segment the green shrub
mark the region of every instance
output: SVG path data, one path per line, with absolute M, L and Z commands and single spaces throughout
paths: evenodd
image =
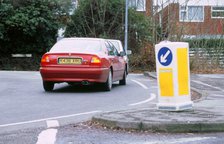
M 62 12 L 56 0 L 20 0 L 14 1 L 8 0 L 10 1 L 1 1 L 0 6 L 0 53 L 2 55 L 14 53 L 44 53 L 54 44 L 56 40 L 57 34 L 60 24 L 60 17 Z

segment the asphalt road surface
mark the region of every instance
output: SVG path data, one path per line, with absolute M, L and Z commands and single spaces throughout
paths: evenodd
M 128 77 L 126 86 L 121 86 L 116 83 L 114 83 L 112 91 L 108 92 L 103 92 L 99 86 L 70 86 L 65 83 L 57 84 L 53 92 L 47 93 L 43 91 L 41 78 L 39 72 L 18 72 L 0 71 L 0 144 L 45 144 L 43 143 L 49 144 L 53 143 L 60 144 L 133 144 L 203 144 L 211 143 L 218 144 L 223 144 L 224 142 L 223 133 L 207 134 L 176 134 L 142 133 L 133 133 L 122 131 L 111 131 L 103 129 L 86 126 L 81 123 L 90 119 L 92 115 L 102 112 L 119 110 L 123 109 L 140 107 L 153 106 L 156 101 L 157 87 L 156 80 L 151 79 L 140 74 L 130 74 Z
M 79 114 L 82 115 L 94 114 L 98 112 L 106 111 L 110 111 L 119 109 L 123 109 L 128 107 L 132 107 L 131 104 L 137 103 L 151 98 L 150 91 L 152 93 L 156 93 L 156 84 L 155 80 L 151 80 L 148 78 L 138 74 L 131 74 L 128 76 L 127 85 L 125 86 L 121 86 L 117 83 L 114 83 L 112 91 L 108 92 L 102 91 L 100 87 L 96 86 L 70 86 L 66 83 L 56 84 L 55 88 L 53 92 L 45 92 L 42 87 L 42 81 L 39 72 L 16 72 L 0 71 L 0 100 L 0 111 L 1 109 L 0 118 L 0 126 L 9 125 L 15 123 L 19 123 L 31 121 L 36 121 L 41 122 L 41 119 L 50 119 L 56 117 L 62 119 L 67 116 Z

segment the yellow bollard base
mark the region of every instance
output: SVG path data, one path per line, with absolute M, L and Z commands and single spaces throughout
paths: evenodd
M 158 110 L 171 111 L 180 111 L 189 110 L 193 109 L 193 103 L 191 100 L 190 102 L 182 103 L 157 103 L 157 108 Z

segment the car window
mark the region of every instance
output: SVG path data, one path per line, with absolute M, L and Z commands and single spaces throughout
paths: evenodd
M 114 45 L 118 52 L 118 53 L 123 52 L 125 53 L 126 56 L 126 53 L 122 45 L 119 41 L 115 40 L 117 41 L 113 40 L 110 40 L 110 42 Z
M 108 55 L 114 56 L 115 54 L 114 48 L 115 49 L 111 44 L 112 43 L 106 42 L 105 44 L 107 48 L 108 52 Z
M 97 52 L 102 51 L 102 49 L 101 44 L 99 40 L 95 40 L 81 39 L 65 39 L 61 40 L 54 45 L 50 51 L 51 52 Z
M 120 48 L 120 47 L 118 42 L 114 41 L 110 41 L 115 47 L 119 52 Z
M 112 42 L 108 41 L 109 46 L 110 45 L 112 52 L 113 50 L 113 55 L 118 56 L 119 54 L 118 50 L 117 49 L 113 44 Z
M 118 51 L 112 43 L 113 51 L 114 49 L 114 53 L 117 57 L 119 55 Z

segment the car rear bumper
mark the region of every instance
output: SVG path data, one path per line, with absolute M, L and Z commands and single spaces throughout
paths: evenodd
M 108 76 L 109 70 L 108 68 L 70 68 L 52 67 L 42 67 L 41 66 L 40 71 L 43 81 L 63 82 L 80 82 L 84 81 L 93 82 L 106 82 Z

